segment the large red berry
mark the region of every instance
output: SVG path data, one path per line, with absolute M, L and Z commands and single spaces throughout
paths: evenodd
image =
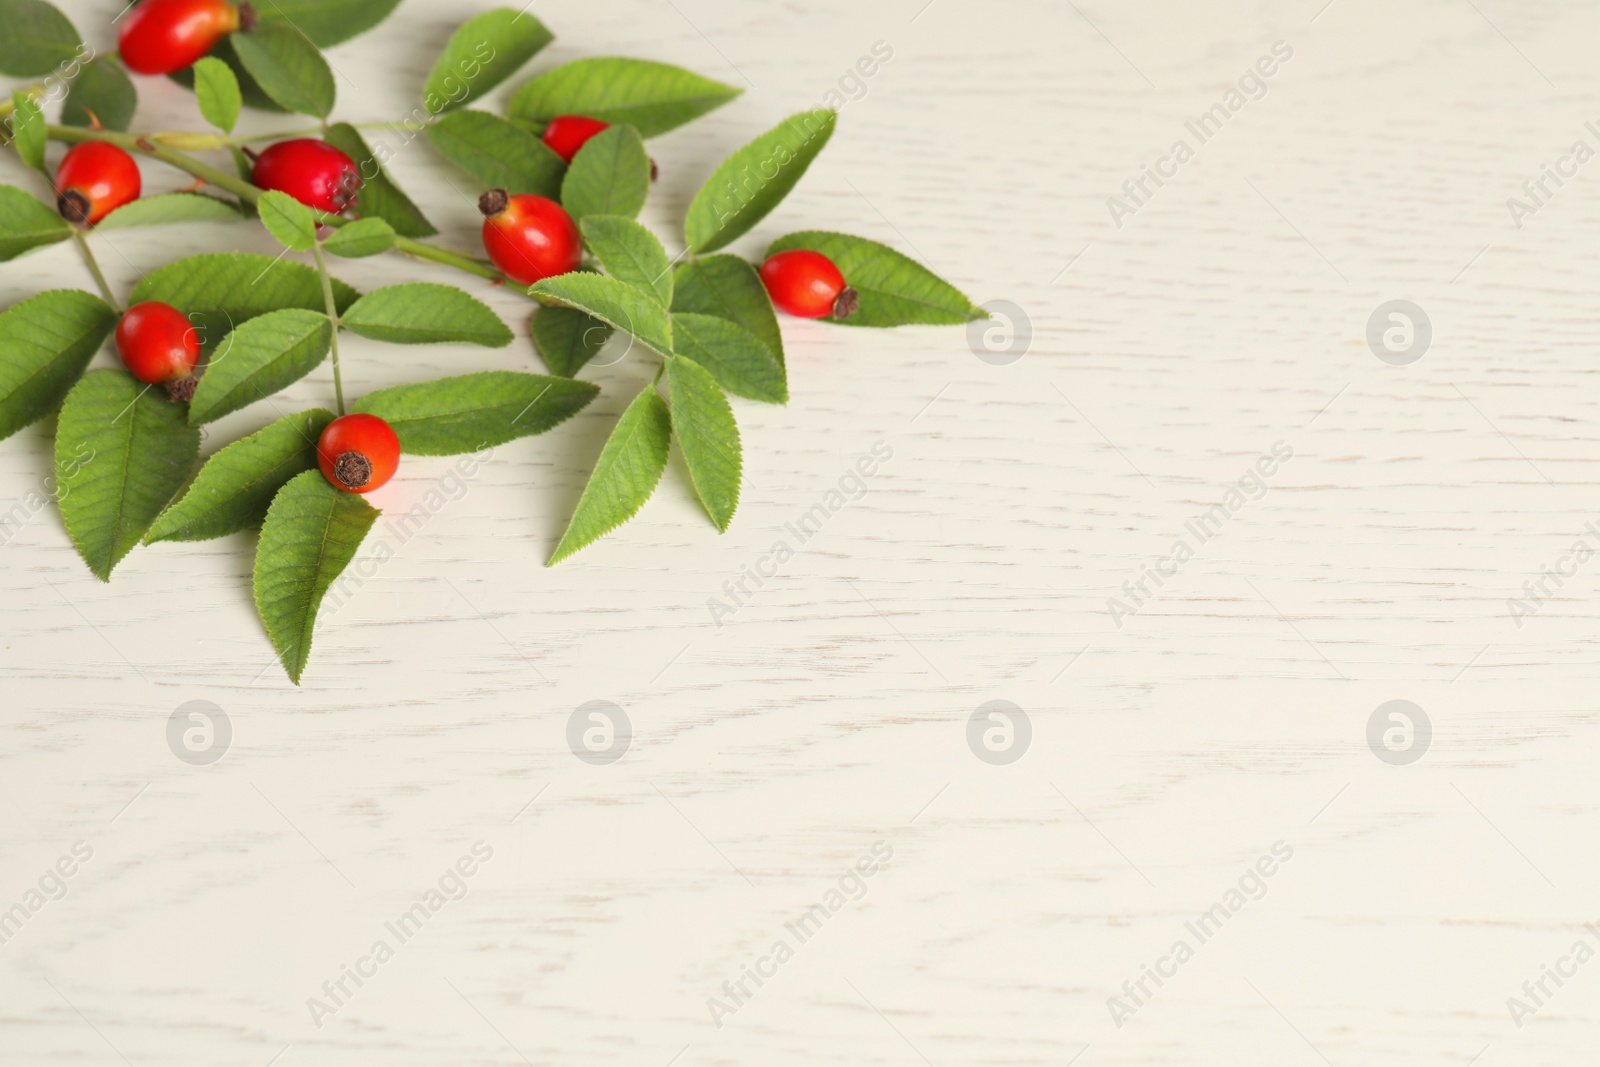
M 319 468 L 331 484 L 346 491 L 364 494 L 381 487 L 395 474 L 399 463 L 400 445 L 396 434 L 384 419 L 370 414 L 358 413 L 336 418 L 322 433 L 317 444 Z
M 609 123 L 579 115 L 563 115 L 551 119 L 541 135 L 544 143 L 569 164 L 577 153 L 589 139 L 608 128 Z
M 774 305 L 789 314 L 804 318 L 820 318 L 830 315 L 841 322 L 859 309 L 857 291 L 848 287 L 842 274 L 830 259 L 816 251 L 797 249 L 778 253 L 768 258 L 760 269 L 760 276 Z
M 252 183 L 262 189 L 282 191 L 310 208 L 338 215 L 354 205 L 361 183 L 360 173 L 355 163 L 340 150 L 319 140 L 304 138 L 276 142 L 263 151 L 255 160 L 252 172 Z
M 134 305 L 125 312 L 118 324 L 115 336 L 117 350 L 127 369 L 140 381 L 165 386 L 175 400 L 191 400 L 196 383 L 193 372 L 198 363 L 201 347 L 198 333 L 192 323 L 177 309 L 165 303 L 152 301 Z
M 125 65 L 134 72 L 144 74 L 168 74 L 190 66 L 208 53 L 218 40 L 226 34 L 254 26 L 254 13 L 248 4 L 235 5 L 224 0 L 143 0 L 124 16 L 118 34 L 119 51 Z
M 582 254 L 582 242 L 577 226 L 560 205 L 546 198 L 530 194 L 507 195 L 505 190 L 497 189 L 483 194 L 478 205 L 485 218 L 482 230 L 483 246 L 497 268 L 520 285 L 531 285 L 542 279 L 570 272 L 580 265 Z
M 72 222 L 93 224 L 115 209 L 137 199 L 141 190 L 141 177 L 137 165 L 129 154 L 117 146 L 101 141 L 86 141 L 76 145 L 66 153 L 57 169 L 55 179 L 60 215 Z

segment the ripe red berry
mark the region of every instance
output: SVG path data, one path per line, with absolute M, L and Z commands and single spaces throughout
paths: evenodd
M 339 214 L 354 205 L 361 183 L 360 173 L 355 163 L 340 150 L 319 140 L 303 138 L 276 142 L 260 153 L 253 164 L 252 183 L 261 189 L 282 191 L 308 207 L 331 214 Z
M 118 34 L 119 50 L 124 63 L 132 71 L 143 74 L 168 74 L 190 66 L 209 52 L 220 38 L 233 31 L 252 28 L 256 18 L 248 3 L 236 5 L 225 0 L 143 0 L 124 16 Z
M 370 414 L 358 413 L 336 418 L 322 433 L 317 444 L 319 468 L 330 483 L 342 490 L 364 494 L 381 487 L 395 474 L 399 463 L 400 445 L 396 434 L 384 419 Z
M 830 315 L 838 321 L 845 320 L 859 309 L 859 299 L 855 290 L 848 287 L 841 273 L 830 259 L 815 251 L 798 249 L 778 253 L 768 258 L 760 269 L 760 276 L 774 305 L 789 314 L 804 318 L 822 318 Z
M 484 247 L 496 267 L 513 280 L 525 286 L 575 270 L 581 262 L 582 244 L 577 225 L 560 205 L 546 198 L 530 194 L 507 195 L 504 189 L 496 189 L 483 194 L 478 204 L 485 217 L 482 233 Z
M 543 142 L 568 164 L 589 139 L 608 128 L 609 123 L 579 115 L 563 115 L 551 119 L 542 133 Z
M 201 347 L 198 333 L 190 320 L 174 307 L 165 303 L 152 301 L 131 306 L 123 315 L 117 326 L 115 337 L 117 350 L 127 369 L 140 381 L 165 386 L 173 399 L 187 401 L 192 398 L 196 382 L 193 372 L 198 363 Z
M 113 210 L 138 198 L 141 190 L 141 177 L 137 165 L 129 154 L 117 146 L 102 141 L 86 141 L 76 145 L 66 153 L 57 169 L 55 178 L 59 214 L 71 222 L 94 224 Z

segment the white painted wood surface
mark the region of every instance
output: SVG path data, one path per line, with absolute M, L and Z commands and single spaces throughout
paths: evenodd
M 981 301 L 1012 300 L 1032 320 L 1032 347 L 1011 366 L 981 362 L 961 328 L 863 332 L 785 321 L 793 401 L 783 409 L 740 403 L 748 475 L 734 527 L 719 538 L 694 505 L 679 461 L 638 520 L 563 566 L 543 568 L 614 416 L 654 368 L 636 356 L 595 373 L 604 396 L 557 432 L 505 446 L 470 480 L 445 481 L 451 460 L 413 460 L 376 502 L 399 513 L 439 486 L 454 496 L 338 610 L 324 615 L 303 688 L 285 681 L 249 604 L 250 537 L 138 550 L 101 586 L 74 555 L 54 510 L 41 510 L 1 549 L 5 637 L 0 663 L 0 909 L 19 901 L 80 840 L 94 855 L 0 950 L 0 1062 L 21 1065 L 851 1064 L 1571 1065 L 1594 1059 L 1600 963 L 1586 963 L 1519 1026 L 1506 1002 L 1593 932 L 1597 862 L 1594 561 L 1587 561 L 1520 627 L 1507 604 L 1597 517 L 1594 294 L 1600 209 L 1587 166 L 1517 227 L 1506 200 L 1594 133 L 1594 5 L 1498 0 L 994 3 L 537 0 L 558 39 L 531 70 L 581 55 L 637 54 L 747 86 L 735 104 L 650 146 L 663 174 L 644 217 L 671 241 L 693 191 L 721 157 L 784 114 L 816 103 L 877 40 L 894 49 L 799 190 L 735 250 L 805 227 L 857 231 L 921 257 Z M 450 26 L 488 5 L 409 1 L 377 31 L 332 50 L 344 120 L 399 118 Z M 467 284 L 514 323 L 519 342 L 499 351 L 346 344 L 347 389 L 487 368 L 536 369 L 521 299 L 390 255 L 338 266 L 360 288 L 413 278 Z M 320 1028 L 306 1005 L 479 840 L 494 856 Z M 719 629 L 706 607 L 880 440 L 894 458 Z M 1120 629 L 1106 607 L 1280 440 L 1294 457 Z M 1294 56 L 1119 229 L 1106 206 L 1280 40 Z M 190 251 L 274 249 L 266 234 L 241 224 L 122 232 L 96 239 L 115 286 Z M 418 142 L 391 169 L 458 247 L 474 247 L 474 189 Z M 1432 745 L 1417 763 L 1391 767 L 1368 750 L 1368 717 L 1389 699 L 1416 701 L 1432 720 Z M 1370 313 L 1402 297 L 1432 318 L 1433 346 L 1409 367 L 1380 363 L 1364 339 Z M 593 767 L 568 750 L 568 717 L 591 699 L 625 707 L 636 736 L 620 762 Z M 991 767 L 968 750 L 967 716 L 996 698 L 1027 710 L 1033 740 L 1019 762 Z M 192 699 L 224 708 L 234 735 L 220 762 L 189 767 L 167 748 L 168 717 Z M 39 425 L 0 445 L 0 502 L 22 501 L 49 473 L 49 428 Z M 66 244 L 0 268 L 0 300 L 90 281 Z M 1281 840 L 1293 855 L 1207 944 L 1185 930 Z M 882 840 L 893 857 L 804 945 L 786 929 Z M 1107 1004 L 1182 937 L 1197 951 L 1119 1028 Z M 190 97 L 160 79 L 141 79 L 140 129 L 201 128 Z M 782 939 L 796 952 L 719 1027 L 707 1002 Z M 64 4 L 91 42 L 109 47 L 115 1 Z M 208 450 L 274 417 L 254 408 L 218 425 Z M 325 372 L 285 393 L 285 406 L 328 402 Z M 151 164 L 151 192 L 188 184 Z M 252 113 L 252 130 L 299 125 Z

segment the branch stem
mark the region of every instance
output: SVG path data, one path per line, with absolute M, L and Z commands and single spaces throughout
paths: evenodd
M 339 317 L 330 277 L 320 243 L 316 243 L 312 248 L 320 280 L 325 302 L 326 313 L 333 326 L 330 349 L 338 414 L 343 417 L 346 413 L 342 384 L 338 345 Z
M 114 295 L 88 243 L 85 233 L 81 228 L 73 227 L 72 234 L 75 242 L 104 299 L 120 314 L 124 308 Z

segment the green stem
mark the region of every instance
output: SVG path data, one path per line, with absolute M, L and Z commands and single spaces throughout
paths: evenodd
M 342 384 L 338 345 L 339 320 L 337 307 L 330 278 L 319 242 L 312 247 L 324 297 L 326 312 L 332 323 L 333 329 L 330 348 L 338 415 L 343 416 L 346 412 Z
M 83 230 L 73 227 L 72 235 L 89 270 L 93 276 L 105 300 L 120 314 L 123 307 L 113 294 L 107 281 L 97 261 L 90 248 Z

